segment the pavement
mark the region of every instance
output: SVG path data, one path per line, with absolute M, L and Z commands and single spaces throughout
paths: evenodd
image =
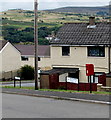
M 14 94 L 23 95 L 37 97 L 53 98 L 55 99 L 66 100 L 76 101 L 87 102 L 93 103 L 106 104 L 111 105 L 111 96 L 109 95 L 100 95 L 94 94 L 78 93 L 60 92 L 50 91 L 46 91 L 32 90 L 20 89 L 6 88 L 2 88 L 2 93 Z

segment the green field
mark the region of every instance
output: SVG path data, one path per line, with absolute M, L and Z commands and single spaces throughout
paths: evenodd
M 33 11 L 25 10 L 18 10 L 14 9 L 16 10 L 11 10 L 5 11 L 1 13 L 0 14 L 1 19 L 2 17 L 1 27 L 0 25 L 3 34 L 2 35 L 3 38 L 13 43 L 28 42 L 33 42 L 33 33 L 32 29 L 34 28 L 34 13 Z M 87 22 L 89 21 L 89 17 L 90 15 L 74 13 L 55 12 L 54 12 L 50 11 L 39 11 L 38 14 L 38 25 L 39 33 L 38 31 L 40 44 L 48 44 L 48 41 L 44 38 L 51 35 L 51 32 L 54 31 L 56 35 L 56 33 L 63 24 L 69 22 L 77 22 L 75 23 L 82 22 Z M 100 16 L 95 15 L 96 17 L 96 22 L 100 22 L 103 18 L 104 17 Z M 27 30 L 27 27 L 29 31 L 25 31 Z M 44 41 L 45 39 L 45 43 Z
M 56 25 L 60 26 L 62 23 L 71 22 L 88 22 L 88 19 L 90 15 L 83 14 L 73 13 L 66 13 L 60 12 L 56 13 L 58 12 L 43 11 L 39 11 L 38 14 L 38 19 L 39 27 L 44 26 L 42 25 L 49 27 L 54 27 Z M 18 27 L 23 28 L 28 26 L 33 27 L 34 16 L 34 12 L 33 11 L 21 10 L 7 10 L 9 11 L 2 12 L 1 15 L 2 18 L 6 18 L 1 20 L 3 21 L 3 25 L 11 25 L 15 26 L 16 25 Z M 102 18 L 101 16 L 97 16 L 97 19 L 101 20 Z

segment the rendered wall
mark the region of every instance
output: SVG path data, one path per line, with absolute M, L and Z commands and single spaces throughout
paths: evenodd
M 0 50 L 0 60 L 1 58 L 0 64 L 2 67 L 2 71 L 0 71 L 1 72 L 3 73 L 6 72 L 18 70 L 21 66 L 21 64 L 20 57 L 21 57 L 20 53 L 14 46 L 9 43 L 7 43 L 7 44 L 2 50 L 1 52 Z
M 54 67 L 60 67 L 75 68 L 79 68 L 80 72 L 79 73 L 80 82 L 87 82 L 86 69 L 85 64 L 94 64 L 95 70 L 95 72 L 103 72 L 107 73 L 109 72 L 108 69 L 108 47 L 105 48 L 105 57 L 88 57 L 87 54 L 87 47 L 73 47 L 75 46 L 70 47 L 70 56 L 62 56 L 62 47 L 51 46 L 50 50 L 51 56 L 49 57 L 42 57 L 40 61 L 38 62 L 38 66 L 43 70 L 48 70 L 53 68 Z M 33 66 L 34 64 L 34 58 L 30 58 L 29 61 L 24 62 L 24 64 L 22 61 L 22 65 L 26 64 L 31 65 Z
M 21 66 L 28 65 L 35 67 L 34 66 L 34 57 L 32 56 L 28 56 L 28 61 L 22 61 L 21 59 Z
M 79 74 L 80 80 L 80 82 L 87 82 L 86 71 L 85 63 L 86 64 L 94 64 L 95 70 L 95 72 L 103 72 L 108 73 L 108 47 L 105 48 L 105 57 L 88 57 L 87 54 L 87 47 L 70 47 L 70 56 L 62 56 L 62 47 L 53 47 L 55 46 L 51 47 L 51 60 L 52 66 L 57 67 L 64 67 L 75 68 L 79 68 L 80 72 Z

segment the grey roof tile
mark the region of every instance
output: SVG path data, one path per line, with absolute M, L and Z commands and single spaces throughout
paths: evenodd
M 0 50 L 2 50 L 2 49 L 7 43 L 8 42 L 4 40 L 0 40 Z
M 50 41 L 50 44 L 60 44 L 75 45 L 107 45 L 111 44 L 110 33 L 111 31 L 110 26 L 111 28 L 110 23 L 96 23 L 96 28 L 90 29 L 92 28 L 87 28 L 88 24 L 86 23 L 67 23 L 62 27 L 61 27 L 56 36 L 57 40 L 54 39 Z
M 17 44 L 13 45 L 21 52 L 21 55 L 32 55 L 33 57 L 34 53 L 34 45 L 22 45 Z M 39 45 L 38 48 L 38 55 L 41 56 L 50 56 L 50 46 L 48 45 Z

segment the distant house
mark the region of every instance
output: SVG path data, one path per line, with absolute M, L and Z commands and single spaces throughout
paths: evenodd
M 4 40 L 0 40 L 0 79 L 9 79 L 14 78 L 15 75 L 17 75 L 17 71 L 23 66 L 25 65 L 29 65 L 34 67 L 34 45 L 17 45 L 19 44 L 14 45 L 9 42 L 8 42 Z M 48 60 L 49 58 L 50 60 L 50 46 L 45 45 L 41 45 L 39 46 L 38 47 L 38 61 L 39 65 L 38 65 L 40 69 L 45 70 L 51 69 L 51 67 L 50 69 L 48 64 L 47 66 Z
M 23 45 L 15 44 L 14 46 L 20 51 L 21 55 L 21 66 L 28 65 L 30 65 L 34 67 L 34 45 Z M 47 64 L 45 64 L 49 61 L 47 60 L 50 59 L 50 46 L 46 45 L 39 45 L 38 48 L 38 64 L 39 62 L 38 66 L 39 68 L 44 70 L 49 69 L 51 68 L 47 67 Z M 46 61 L 46 63 L 44 62 Z M 45 58 L 45 61 L 44 60 Z
M 20 59 L 21 53 L 10 43 L 4 40 L 0 40 L 0 79 L 4 78 L 8 79 L 12 76 L 14 76 L 10 73 L 12 72 L 16 72 L 21 66 Z
M 89 23 L 67 23 L 62 26 L 64 27 L 61 27 L 56 36 L 56 38 L 50 41 L 51 47 L 51 56 L 50 61 L 52 69 L 65 69 L 69 68 L 69 69 L 73 68 L 77 70 L 75 71 L 76 70 L 69 72 L 67 70 L 67 75 L 66 73 L 61 77 L 60 81 L 64 81 L 65 83 L 65 78 L 68 77 L 79 79 L 79 81 L 83 83 L 87 83 L 89 82 L 87 77 L 86 74 L 86 64 L 93 64 L 94 66 L 95 73 L 94 80 L 92 76 L 92 83 L 100 83 L 104 81 L 105 81 L 105 74 L 110 73 L 111 71 L 111 48 L 110 29 L 110 23 L 95 23 L 95 18 L 90 16 Z

